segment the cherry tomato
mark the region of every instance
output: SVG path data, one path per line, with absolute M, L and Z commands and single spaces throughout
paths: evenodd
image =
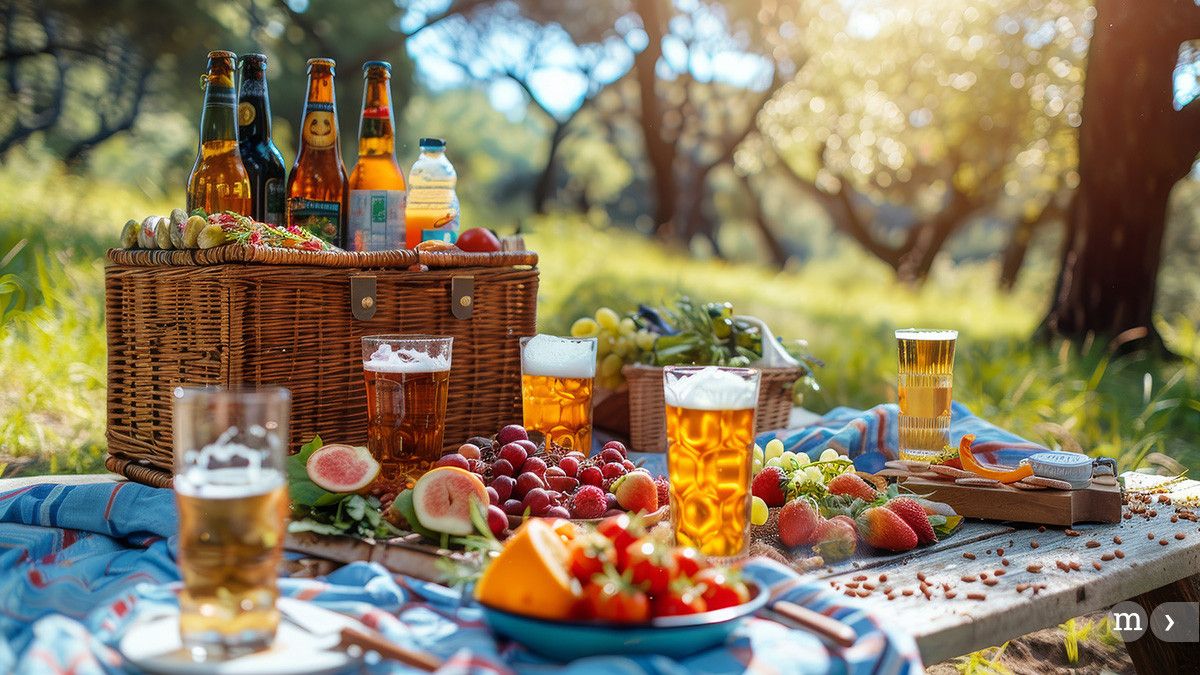
M 597 531 L 613 542 L 617 557 L 617 569 L 622 572 L 627 568 L 628 554 L 628 547 L 635 541 L 644 534 L 644 530 L 639 521 L 632 519 L 626 513 L 619 516 L 611 517 L 601 522 L 597 527 Z
M 696 549 L 689 547 L 680 547 L 673 550 L 673 554 L 678 576 L 692 578 L 698 574 L 705 561 L 701 553 Z
M 748 602 L 750 598 L 749 590 L 735 571 L 720 567 L 703 570 L 697 575 L 696 581 L 703 584 L 705 588 L 703 596 L 709 611 L 738 605 Z
M 477 227 L 462 232 L 455 243 L 461 250 L 469 252 L 497 252 L 501 250 L 501 245 L 497 236 L 487 228 Z
M 707 604 L 703 597 L 705 586 L 692 584 L 682 578 L 671 584 L 667 592 L 654 598 L 652 605 L 653 616 L 669 616 L 694 614 L 707 611 Z
M 650 604 L 647 594 L 610 570 L 610 573 L 598 575 L 584 586 L 581 605 L 585 615 L 592 618 L 623 623 L 644 623 L 650 618 Z
M 612 542 L 602 535 L 593 532 L 578 537 L 572 544 L 568 561 L 568 570 L 574 577 L 582 582 L 588 581 L 603 571 L 605 563 L 615 564 L 615 552 Z
M 677 569 L 670 545 L 648 536 L 637 540 L 627 548 L 627 569 L 633 582 L 646 590 L 653 596 L 666 593 L 669 584 L 676 577 Z

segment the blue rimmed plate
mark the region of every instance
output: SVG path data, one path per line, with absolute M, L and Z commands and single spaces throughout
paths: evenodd
M 764 585 L 750 583 L 751 599 L 741 605 L 692 615 L 659 617 L 645 624 L 622 624 L 600 621 L 554 621 L 520 615 L 482 605 L 485 619 L 493 631 L 517 642 L 537 653 L 553 660 L 565 662 L 589 656 L 617 654 L 660 654 L 675 658 L 691 655 L 722 644 L 744 619 L 762 608 L 769 601 L 769 592 Z

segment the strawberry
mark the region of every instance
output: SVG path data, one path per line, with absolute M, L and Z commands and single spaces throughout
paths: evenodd
M 893 498 L 884 507 L 896 514 L 917 533 L 918 540 L 921 544 L 936 543 L 938 539 L 922 506 L 913 499 L 904 497 Z
M 828 493 L 835 495 L 846 495 L 869 502 L 874 501 L 877 496 L 876 490 L 858 475 L 854 473 L 845 473 L 834 477 L 826 486 Z
M 813 531 L 814 551 L 824 559 L 829 562 L 841 560 L 850 556 L 855 552 L 857 543 L 856 529 L 852 520 L 845 516 L 838 516 L 829 520 L 820 520 Z
M 779 513 L 777 525 L 779 538 L 784 545 L 790 548 L 812 543 L 814 532 L 821 518 L 819 514 L 811 501 L 805 498 L 798 498 L 786 503 Z
M 864 510 L 858 519 L 858 530 L 864 541 L 875 548 L 896 552 L 908 551 L 916 547 L 918 542 L 918 537 L 912 528 L 897 514 L 883 507 L 873 507 Z
M 752 495 L 761 498 L 770 507 L 783 505 L 786 500 L 784 493 L 784 484 L 787 479 L 782 469 L 776 466 L 766 466 L 753 479 L 751 488 Z
M 654 479 L 654 483 L 657 491 L 658 505 L 661 508 L 669 503 L 669 483 L 666 477 L 662 476 L 659 476 Z

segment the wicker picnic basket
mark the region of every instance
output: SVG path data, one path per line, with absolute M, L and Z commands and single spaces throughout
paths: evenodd
M 106 300 L 108 356 L 107 468 L 142 483 L 169 486 L 173 464 L 172 391 L 178 385 L 280 385 L 292 390 L 291 445 L 293 451 L 317 433 L 329 440 L 361 445 L 366 443 L 366 409 L 359 338 L 375 333 L 420 333 L 450 335 L 455 337 L 445 439 L 449 445 L 521 420 L 519 337 L 535 334 L 538 277 L 536 253 L 525 251 L 490 253 L 388 251 L 375 253 L 309 252 L 227 246 L 204 250 L 166 251 L 110 250 L 106 270 Z
M 633 448 L 646 452 L 667 452 L 665 401 L 663 387 L 663 368 L 637 364 L 624 366 L 622 370 L 628 385 L 629 437 Z M 778 368 L 761 368 L 759 395 L 755 417 L 755 433 L 786 427 L 793 407 L 792 385 L 804 374 L 804 369 L 797 367 L 782 367 Z

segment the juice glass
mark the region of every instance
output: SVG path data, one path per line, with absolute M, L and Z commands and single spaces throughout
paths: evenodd
M 954 356 L 957 330 L 900 329 L 895 332 L 898 345 L 899 459 L 937 463 L 948 445 L 949 437 Z
M 749 548 L 751 496 L 750 489 L 755 410 L 758 398 L 760 372 L 754 369 L 686 366 L 664 368 L 664 389 L 668 448 L 667 452 L 672 521 L 678 545 L 693 546 L 708 557 L 732 558 L 744 555 Z

